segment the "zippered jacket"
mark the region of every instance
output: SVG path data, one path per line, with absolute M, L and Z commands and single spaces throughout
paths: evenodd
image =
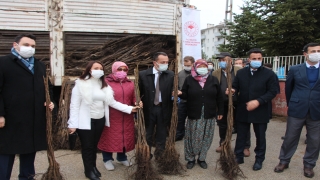
M 98 148 L 103 151 L 108 152 L 124 152 L 122 151 L 129 152 L 135 148 L 134 123 L 134 119 L 133 114 L 127 114 L 117 110 L 109 106 L 109 113 L 110 127 L 105 126 L 98 144 Z M 129 105 L 134 105 L 135 101 L 134 83 L 130 80 L 126 79 L 121 82 L 120 81 L 116 81 L 109 75 L 106 79 L 107 84 L 111 86 L 114 92 L 114 99 L 119 102 Z

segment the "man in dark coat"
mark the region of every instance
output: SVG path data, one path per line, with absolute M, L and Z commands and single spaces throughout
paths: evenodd
M 177 124 L 176 139 L 174 140 L 178 141 L 183 139 L 185 135 L 185 126 L 187 115 L 187 101 L 181 99 L 178 105 L 178 122 Z M 181 90 L 183 86 L 185 79 L 191 74 L 191 70 L 195 60 L 192 56 L 187 56 L 185 57 L 184 58 L 184 69 L 179 72 L 178 75 L 178 90 L 182 91 Z
M 20 169 L 19 180 L 33 179 L 35 174 L 34 163 L 36 151 L 45 150 L 47 146 L 46 139 L 46 127 L 45 90 L 43 77 L 46 77 L 46 69 L 44 64 L 33 57 L 35 51 L 36 39 L 35 35 L 20 35 L 15 38 L 11 51 L 12 53 L 6 56 L 0 58 L 0 144 L 0 180 L 9 180 L 10 178 L 15 156 L 16 154 L 20 154 Z M 49 106 L 52 111 L 54 106 L 52 102 Z
M 285 90 L 288 109 L 287 127 L 285 137 L 281 149 L 279 157 L 280 163 L 275 167 L 274 171 L 278 173 L 289 167 L 289 163 L 297 148 L 303 126 L 306 125 L 307 133 L 307 144 L 305 154 L 303 158 L 304 170 L 304 176 L 311 178 L 315 175 L 313 169 L 315 166 L 319 156 L 320 144 L 320 77 L 319 69 L 320 53 L 320 43 L 309 43 L 303 49 L 306 62 L 298 65 L 292 66 L 291 67 L 287 76 L 285 86 Z
M 163 52 L 158 52 L 153 56 L 153 60 L 154 67 L 144 70 L 139 73 L 139 80 L 140 92 L 144 106 L 144 115 L 146 126 L 146 136 L 148 144 L 150 148 L 150 154 L 151 152 L 151 147 L 153 143 L 153 136 L 155 126 L 156 128 L 156 148 L 155 155 L 157 159 L 165 148 L 167 133 L 167 129 L 170 125 L 171 120 L 173 103 L 171 99 L 172 95 L 174 75 L 172 71 L 168 70 L 168 64 L 169 60 L 167 54 Z
M 244 154 L 243 152 L 245 147 L 247 134 L 250 129 L 250 125 L 252 122 L 257 142 L 256 147 L 254 150 L 256 155 L 255 158 L 255 162 L 253 166 L 253 170 L 259 170 L 262 168 L 262 164 L 265 158 L 266 146 L 266 137 L 267 123 L 269 122 L 268 103 L 275 97 L 277 93 L 276 76 L 274 72 L 262 66 L 262 51 L 256 48 L 249 51 L 249 58 L 250 66 L 239 70 L 232 85 L 234 93 L 239 94 L 236 118 L 237 126 L 237 136 L 235 150 L 236 160 L 238 164 L 244 163 Z

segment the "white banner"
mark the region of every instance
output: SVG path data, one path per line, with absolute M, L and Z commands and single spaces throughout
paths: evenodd
M 198 10 L 186 8 L 182 8 L 182 53 L 183 57 L 188 56 L 192 56 L 196 59 L 194 60 L 201 59 L 201 39 L 200 18 L 200 11 Z

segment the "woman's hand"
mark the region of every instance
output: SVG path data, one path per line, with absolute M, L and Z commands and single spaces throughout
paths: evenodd
M 223 117 L 223 115 L 218 115 L 217 118 L 219 120 L 221 120 Z
M 54 107 L 54 103 L 52 101 L 49 105 L 49 109 L 52 111 Z M 46 106 L 46 102 L 45 101 L 44 106 Z
M 135 106 L 133 107 L 131 112 L 137 112 L 139 108 L 140 110 L 140 107 L 139 106 Z
M 73 134 L 76 130 L 76 128 L 68 128 L 68 130 L 69 134 Z

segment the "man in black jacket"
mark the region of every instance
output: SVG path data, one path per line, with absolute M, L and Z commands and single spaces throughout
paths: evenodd
M 235 93 L 239 94 L 238 101 L 238 108 L 236 117 L 237 127 L 237 136 L 235 150 L 236 160 L 238 164 L 244 163 L 244 154 L 243 152 L 245 147 L 247 134 L 250 129 L 250 125 L 252 122 L 257 142 L 256 147 L 254 150 L 256 155 L 255 158 L 255 162 L 253 166 L 253 170 L 259 170 L 262 168 L 262 164 L 265 158 L 266 146 L 266 135 L 267 125 L 269 121 L 268 104 L 277 94 L 276 76 L 274 72 L 261 66 L 263 58 L 262 57 L 262 51 L 256 48 L 249 51 L 249 59 L 250 67 L 246 67 L 238 71 L 232 86 Z
M 34 58 L 36 39 L 35 35 L 20 35 L 15 38 L 10 54 L 0 58 L 0 180 L 10 180 L 13 165 L 16 154 L 19 154 L 20 164 L 20 169 L 19 180 L 33 179 L 35 174 L 34 163 L 36 152 L 47 148 L 46 137 L 46 126 L 45 89 L 43 77 L 46 77 L 46 69 L 44 64 Z M 52 102 L 49 106 L 51 110 L 55 107 Z
M 178 106 L 178 119 L 176 137 L 176 141 L 182 140 L 184 138 L 185 132 L 185 124 L 187 116 L 187 104 L 186 100 L 180 100 L 180 102 Z M 179 72 L 178 75 L 178 90 L 182 91 L 181 90 L 183 86 L 185 79 L 191 74 L 191 70 L 195 60 L 192 56 L 187 56 L 185 57 L 184 58 L 184 69 Z
M 146 136 L 148 144 L 150 148 L 150 154 L 153 141 L 153 137 L 154 129 L 156 126 L 156 148 L 155 155 L 157 159 L 165 148 L 166 139 L 167 135 L 167 129 L 170 124 L 170 119 L 171 121 L 173 103 L 171 99 L 172 95 L 174 75 L 172 71 L 168 70 L 168 65 L 169 59 L 166 53 L 162 52 L 158 52 L 153 56 L 153 60 L 154 67 L 144 70 L 139 73 L 139 79 L 140 93 L 144 106 L 143 110 L 146 126 Z

